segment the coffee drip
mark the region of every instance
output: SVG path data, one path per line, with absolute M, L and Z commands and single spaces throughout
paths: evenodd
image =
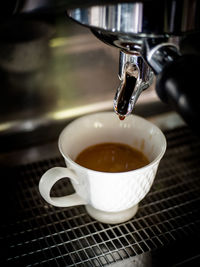
M 120 85 L 116 93 L 114 100 L 114 109 L 117 114 L 122 121 L 126 116 L 130 114 L 133 110 L 138 99 L 141 93 L 151 85 L 153 81 L 153 73 L 150 68 L 139 54 L 128 54 L 121 51 L 120 53 L 119 78 L 121 81 Z

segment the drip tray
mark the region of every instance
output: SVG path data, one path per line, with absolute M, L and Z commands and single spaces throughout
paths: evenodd
M 65 166 L 62 158 L 58 157 L 5 169 L 1 171 L 1 235 L 1 259 L 0 266 L 89 266 L 93 267 L 100 266 L 109 266 L 113 267 L 122 266 L 196 266 L 195 263 L 200 262 L 200 248 L 194 244 L 199 241 L 200 235 L 200 141 L 198 137 L 194 136 L 186 126 L 165 132 L 168 144 L 167 151 L 161 163 L 154 183 L 149 193 L 140 204 L 138 212 L 134 218 L 123 224 L 113 225 L 100 223 L 89 217 L 83 205 L 69 208 L 57 208 L 47 204 L 40 196 L 38 190 L 38 183 L 41 176 L 48 168 L 55 166 Z M 65 195 L 73 192 L 73 188 L 66 178 L 62 181 L 55 185 L 53 194 L 58 195 Z

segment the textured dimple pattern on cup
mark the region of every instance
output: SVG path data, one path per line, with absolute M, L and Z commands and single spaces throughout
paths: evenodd
M 139 203 L 145 196 L 149 191 L 153 183 L 158 166 L 159 162 L 150 168 L 148 167 L 135 172 L 133 176 L 133 172 L 127 172 L 126 175 L 123 174 L 111 177 L 106 181 L 106 177 L 100 177 L 103 178 L 99 182 L 97 187 L 95 181 L 90 183 L 90 187 L 86 190 L 92 190 L 89 192 L 90 196 L 90 205 L 98 209 L 110 212 L 117 212 L 121 210 L 127 209 Z M 112 190 L 109 189 L 112 188 Z

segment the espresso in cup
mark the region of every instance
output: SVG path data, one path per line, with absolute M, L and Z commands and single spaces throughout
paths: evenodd
M 78 118 L 66 126 L 61 133 L 59 137 L 58 144 L 60 152 L 66 163 L 66 167 L 55 167 L 50 169 L 42 175 L 39 184 L 39 190 L 43 198 L 50 204 L 59 207 L 69 207 L 79 205 L 85 205 L 86 210 L 91 217 L 101 222 L 108 223 L 121 223 L 133 217 L 137 213 L 139 203 L 146 195 L 149 191 L 153 183 L 160 161 L 164 154 L 166 149 L 166 141 L 165 137 L 159 128 L 143 118 L 133 115 L 128 116 L 124 121 L 119 120 L 114 112 L 101 112 L 88 115 Z M 69 178 L 74 188 L 75 192 L 71 195 L 52 197 L 51 190 L 55 183 L 64 178 Z
M 79 154 L 75 160 L 75 162 L 84 167 L 93 170 L 103 172 L 125 172 L 137 169 L 143 167 L 149 163 L 149 161 L 145 155 L 140 151 L 126 144 L 118 143 L 103 143 L 90 146 L 85 149 Z

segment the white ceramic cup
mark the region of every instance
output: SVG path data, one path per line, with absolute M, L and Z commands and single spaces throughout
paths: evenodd
M 165 137 L 159 128 L 145 119 L 135 115 L 131 115 L 121 122 L 114 112 L 102 112 L 81 117 L 68 124 L 61 133 L 58 141 L 59 149 L 66 163 L 66 167 L 55 167 L 47 171 L 41 178 L 39 184 L 39 190 L 43 198 L 49 203 L 58 207 L 66 207 L 78 205 L 86 205 L 86 210 L 91 216 L 99 221 L 106 223 L 118 223 L 126 221 L 134 216 L 138 208 L 138 204 L 145 196 L 149 192 L 155 177 L 159 163 L 165 152 L 166 148 L 166 141 Z M 106 142 L 114 142 L 127 144 L 141 151 L 146 155 L 150 162 L 149 164 L 139 169 L 126 172 L 111 173 L 95 171 L 81 166 L 74 162 L 78 154 L 86 148 L 92 145 Z M 60 179 L 65 177 L 69 178 L 75 190 L 74 194 L 69 195 L 62 197 L 51 197 L 50 192 L 54 184 Z

